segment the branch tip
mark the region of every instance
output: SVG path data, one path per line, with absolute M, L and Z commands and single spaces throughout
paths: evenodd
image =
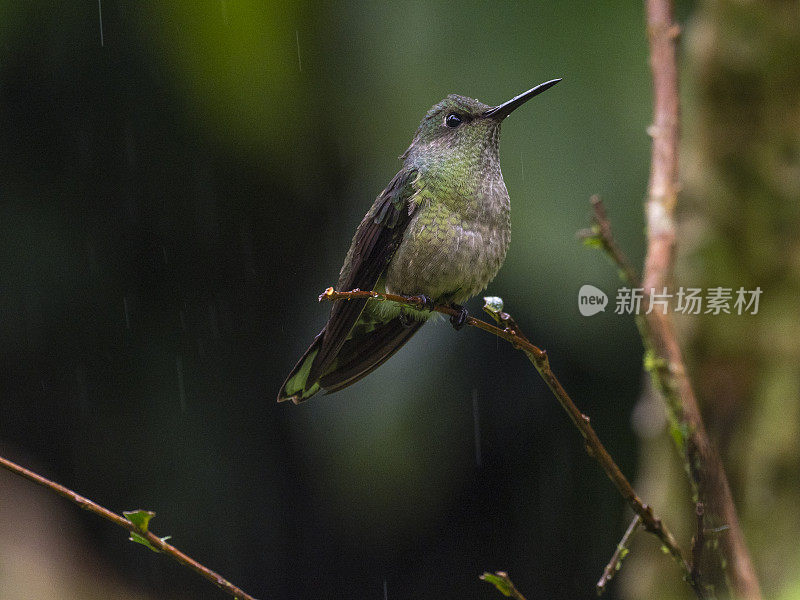
M 631 537 L 641 523 L 641 517 L 636 514 L 617 545 L 616 549 L 596 585 L 596 591 L 598 596 L 602 595 L 606 589 L 608 584 L 614 576 L 621 568 L 623 560 L 629 552 L 627 547 Z

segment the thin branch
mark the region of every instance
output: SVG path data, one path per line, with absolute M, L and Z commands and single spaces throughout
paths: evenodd
M 641 523 L 640 515 L 636 514 L 629 525 L 619 542 L 601 577 L 596 584 L 597 595 L 600 596 L 604 593 L 608 584 L 613 578 L 617 571 L 621 568 L 622 560 L 628 551 L 627 547 L 631 536 L 636 530 Z
M 242 600 L 257 600 L 215 572 L 202 565 L 173 546 L 149 531 L 143 530 L 124 517 L 80 495 L 68 488 L 50 480 L 5 458 L 0 457 L 0 466 L 16 474 L 51 490 L 81 507 L 143 538 L 158 551 L 168 555 L 183 565 L 194 571 L 235 598 Z
M 471 316 L 466 319 L 465 324 L 483 330 L 507 341 L 526 354 L 581 434 L 588 454 L 597 461 L 635 513 L 639 515 L 646 530 L 656 536 L 681 568 L 684 576 L 693 586 L 699 598 L 704 597 L 691 580 L 690 568 L 676 540 L 661 520 L 654 515 L 652 508 L 642 501 L 608 452 L 591 426 L 589 418 L 579 410 L 550 368 L 547 353 L 530 342 L 510 315 L 500 310 L 484 307 L 502 328 Z M 352 299 L 372 299 L 378 301 L 390 301 L 420 309 L 425 307 L 425 299 L 420 297 L 409 297 L 393 294 L 357 290 L 347 291 L 337 291 L 330 287 L 319 297 L 319 301 L 346 301 Z M 450 316 L 459 315 L 458 311 L 447 306 L 437 304 L 431 310 Z
M 683 432 L 680 449 L 684 456 L 695 502 L 703 501 L 707 513 L 718 515 L 729 528 L 728 535 L 722 536 L 721 543 L 728 567 L 726 571 L 735 595 L 750 600 L 761 599 L 758 581 L 741 530 L 727 479 L 718 455 L 707 434 L 670 317 L 660 311 L 652 311 L 643 318 L 643 337 L 646 349 L 656 358 L 652 376 L 664 395 L 674 431 Z M 646 0 L 646 9 L 654 99 L 654 122 L 649 131 L 652 137 L 652 155 L 646 207 L 648 243 L 643 281 L 644 294 L 663 289 L 669 281 L 673 270 L 675 242 L 675 208 L 679 187 L 678 172 L 679 102 L 676 51 L 676 40 L 680 30 L 672 21 L 672 0 Z M 724 577 L 714 585 L 725 585 Z
M 637 272 L 618 245 L 615 240 L 603 201 L 598 195 L 593 195 L 590 199 L 593 211 L 592 228 L 578 232 L 579 237 L 585 240 L 592 240 L 605 252 L 619 269 L 621 278 L 634 288 L 641 288 L 641 283 Z

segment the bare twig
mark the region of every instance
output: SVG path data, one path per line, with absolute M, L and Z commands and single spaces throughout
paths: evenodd
M 493 574 L 487 573 L 483 573 L 479 578 L 495 586 L 504 596 L 513 598 L 515 600 L 526 600 L 522 593 L 516 588 L 506 572 L 502 571 L 498 571 Z
M 593 211 L 592 225 L 591 229 L 580 231 L 578 235 L 585 240 L 590 238 L 596 241 L 599 245 L 617 266 L 620 271 L 621 278 L 633 287 L 637 288 L 641 287 L 640 279 L 636 271 L 618 245 L 613 235 L 610 222 L 607 215 L 603 201 L 598 195 L 593 195 L 590 199 Z
M 601 577 L 596 584 L 597 595 L 600 596 L 605 592 L 607 586 L 621 566 L 623 558 L 628 551 L 627 546 L 630 538 L 637 528 L 641 523 L 640 515 L 636 514 L 629 525 L 619 542 Z
M 692 563 L 691 570 L 695 579 L 700 580 L 701 578 L 700 566 L 702 562 L 703 551 L 705 544 L 705 529 L 704 516 L 705 510 L 702 502 L 697 502 L 695 507 L 696 521 L 696 530 L 695 535 L 692 540 Z
M 525 336 L 509 314 L 498 310 L 487 310 L 502 328 L 473 317 L 468 317 L 465 324 L 488 332 L 509 342 L 517 349 L 523 351 L 535 367 L 583 437 L 587 453 L 597 461 L 635 513 L 639 515 L 646 530 L 656 536 L 680 567 L 685 578 L 691 583 L 690 569 L 676 540 L 661 520 L 654 515 L 652 508 L 642 501 L 608 452 L 591 426 L 589 417 L 581 413 L 550 368 L 547 353 L 531 343 Z M 366 298 L 381 301 L 390 301 L 417 308 L 425 307 L 425 299 L 420 297 L 409 297 L 393 294 L 359 290 L 337 291 L 330 287 L 319 297 L 320 301 L 343 301 Z M 448 306 L 436 304 L 431 310 L 450 316 L 459 315 L 458 311 Z
M 729 528 L 727 535 L 722 536 L 721 543 L 728 567 L 726 571 L 735 595 L 741 598 L 756 600 L 761 598 L 758 581 L 744 541 L 727 479 L 718 455 L 707 434 L 693 389 L 687 376 L 681 352 L 671 319 L 661 311 L 652 311 L 645 316 L 643 337 L 646 348 L 657 359 L 651 372 L 655 382 L 664 395 L 674 431 L 683 432 L 680 443 L 695 500 L 704 502 L 706 514 L 718 515 Z M 646 0 L 646 8 L 654 98 L 654 122 L 649 131 L 652 137 L 652 156 L 646 208 L 648 242 L 643 281 L 644 294 L 665 288 L 671 276 L 674 262 L 675 232 L 674 212 L 679 188 L 678 176 L 679 105 L 676 53 L 676 39 L 680 30 L 672 21 L 672 0 Z M 713 585 L 724 586 L 724 577 Z
M 51 490 L 81 507 L 143 538 L 156 550 L 170 556 L 178 562 L 194 571 L 235 598 L 243 600 L 257 600 L 228 581 L 218 574 L 199 563 L 148 530 L 142 529 L 124 517 L 80 495 L 68 488 L 50 480 L 5 458 L 0 457 L 0 466 L 12 472 Z

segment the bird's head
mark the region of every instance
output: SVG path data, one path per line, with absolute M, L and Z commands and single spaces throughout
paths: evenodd
M 474 164 L 491 157 L 496 157 L 499 141 L 500 124 L 509 114 L 528 100 L 555 85 L 561 79 L 555 79 L 539 85 L 498 106 L 492 107 L 472 98 L 451 94 L 431 108 L 421 122 L 411 144 L 401 158 L 423 169 L 437 163 L 450 163 L 454 160 Z

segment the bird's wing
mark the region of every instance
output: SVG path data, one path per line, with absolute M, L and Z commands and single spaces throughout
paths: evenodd
M 401 241 L 404 233 L 417 207 L 414 197 L 419 192 L 417 170 L 403 168 L 379 196 L 359 226 L 354 237 L 337 284 L 338 291 L 349 291 L 354 289 L 369 290 L 373 289 Z M 367 299 L 335 302 L 324 330 L 320 348 L 313 361 L 308 379 L 310 383 L 320 378 L 335 358 L 362 312 Z
M 411 338 L 426 321 L 422 320 L 405 323 L 396 317 L 386 322 L 377 324 L 365 335 L 356 334 L 346 340 L 337 354 L 333 367 L 323 374 L 319 382 L 325 393 L 333 393 L 358 381 L 376 369 L 385 362 Z

